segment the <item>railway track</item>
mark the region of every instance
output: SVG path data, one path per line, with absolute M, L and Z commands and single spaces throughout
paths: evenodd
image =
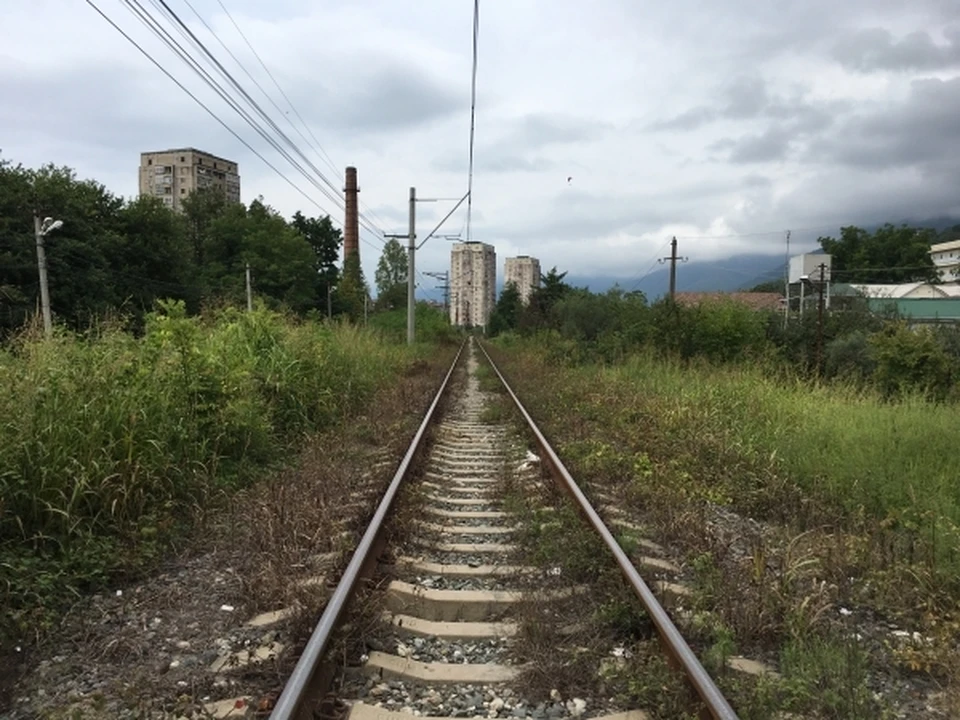
M 598 536 L 609 556 L 596 562 L 615 562 L 652 624 L 673 667 L 685 677 L 691 689 L 691 710 L 704 717 L 733 718 L 737 716 L 696 658 L 655 595 L 558 458 L 482 347 L 470 340 L 455 360 L 312 634 L 270 717 L 279 720 L 322 716 L 366 720 L 410 720 L 417 716 L 553 719 L 568 717 L 605 717 L 611 720 L 639 720 L 647 716 L 642 708 L 615 707 L 570 695 L 564 687 L 554 689 L 549 700 L 529 700 L 517 683 L 528 668 L 523 658 L 514 658 L 512 641 L 520 630 L 516 616 L 525 598 L 535 591 L 540 602 L 573 598 L 592 589 L 573 583 L 544 582 L 552 570 L 517 564 L 517 520 L 502 505 L 503 479 L 508 474 L 516 487 L 533 488 L 551 477 Z M 492 422 L 485 414 L 489 397 L 481 390 L 476 372 L 481 363 L 489 363 L 525 422 L 527 438 L 506 422 Z M 439 407 L 459 361 L 464 376 L 441 419 Z M 390 524 L 401 494 L 406 511 L 400 532 Z M 373 589 L 363 593 L 363 622 L 350 607 L 360 587 Z M 326 657 L 334 646 L 339 650 L 336 660 Z M 337 634 L 348 617 L 352 628 Z M 650 567 L 669 565 L 649 558 Z M 536 590 L 542 580 L 549 590 Z M 531 438 L 538 451 L 527 448 Z

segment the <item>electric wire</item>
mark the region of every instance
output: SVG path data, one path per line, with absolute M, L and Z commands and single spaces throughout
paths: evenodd
M 218 4 L 244 42 L 303 127 L 312 139 L 312 143 L 279 106 L 194 7 L 189 0 L 183 0 L 204 26 L 273 106 L 287 121 L 290 126 L 316 155 L 333 173 L 335 177 L 339 176 L 340 170 L 326 151 L 267 65 L 238 24 L 222 0 L 218 0 Z M 379 237 L 383 235 L 382 227 L 383 221 L 359 200 L 358 204 L 365 209 L 377 222 L 372 221 L 362 212 L 357 212 L 361 221 L 373 226 L 365 228 Z M 339 197 L 343 198 L 343 192 L 322 173 L 317 173 Z
M 169 6 L 166 0 L 150 0 L 151 4 L 164 15 L 181 36 L 199 50 L 219 73 L 240 95 L 251 109 L 260 117 L 273 132 L 291 148 L 318 177 L 322 175 L 317 168 L 233 76 Z M 135 6 L 141 10 L 155 34 L 161 33 L 166 44 L 165 38 L 175 43 L 180 50 L 179 56 L 195 72 L 202 73 L 206 82 L 215 84 L 221 95 L 254 129 L 303 174 L 305 178 L 340 210 L 342 199 L 328 189 L 329 181 L 325 185 L 313 178 L 286 150 L 281 148 L 279 142 L 268 134 L 239 104 L 200 64 L 196 59 L 187 52 L 137 0 L 124 0 L 129 8 Z
M 227 131 L 295 190 L 316 207 L 329 216 L 329 212 L 312 197 L 267 159 L 223 120 L 160 63 L 135 40 L 99 8 L 93 0 L 84 0 L 92 8 L 110 25 L 156 67 Z
M 474 164 L 475 119 L 476 111 L 476 91 L 479 25 L 479 0 L 474 0 L 473 29 L 472 69 L 471 84 L 471 100 L 469 146 L 468 181 L 468 188 L 467 192 L 468 200 L 466 219 L 466 238 L 469 243 L 471 236 L 471 226 L 473 193 L 472 195 Z
M 293 158 L 239 104 L 170 34 L 137 0 L 125 0 L 126 8 L 233 109 L 266 141 L 276 150 L 319 191 L 339 207 L 337 200 Z M 329 211 L 283 173 L 254 148 L 193 93 L 157 60 L 99 8 L 92 0 L 87 0 L 88 4 L 106 21 L 221 125 L 298 192 L 325 214 L 334 217 Z M 175 26 L 186 39 L 193 35 L 181 22 Z M 162 5 L 169 9 L 162 0 L 151 0 L 154 6 L 163 13 Z M 214 63 L 219 66 L 221 73 L 238 85 L 225 69 L 214 59 Z M 263 113 L 261 109 L 241 87 L 240 92 Z M 361 241 L 376 250 L 380 249 L 361 237 Z M 277 127 L 268 117 L 268 121 L 272 126 Z M 337 224 L 342 225 L 338 220 L 334 219 Z

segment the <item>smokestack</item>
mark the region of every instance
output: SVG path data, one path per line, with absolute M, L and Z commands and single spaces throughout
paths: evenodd
M 356 167 L 346 167 L 344 194 L 345 203 L 344 242 L 344 263 L 346 266 L 347 259 L 354 255 L 359 261 L 358 195 L 357 174 Z

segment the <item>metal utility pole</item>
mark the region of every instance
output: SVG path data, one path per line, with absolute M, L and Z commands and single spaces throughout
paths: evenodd
M 658 262 L 670 261 L 670 270 L 669 295 L 671 302 L 675 302 L 676 286 L 676 268 L 677 262 L 685 262 L 689 259 L 685 257 L 678 257 L 677 252 L 678 245 L 676 236 L 671 239 L 671 255 L 667 258 L 663 258 Z
M 786 230 L 786 252 L 785 273 L 784 277 L 785 285 L 785 302 L 783 326 L 785 330 L 788 323 L 790 308 L 790 285 L 789 276 L 790 254 L 790 246 L 791 230 Z
M 38 214 L 34 211 L 34 225 L 38 264 L 41 298 L 41 305 L 45 337 L 49 339 L 52 335 L 52 318 L 44 240 L 45 236 L 52 231 L 62 227 L 63 222 L 59 220 L 54 221 L 51 217 L 46 218 L 41 222 Z
M 250 264 L 247 262 L 245 271 L 246 291 L 247 311 L 252 312 L 253 308 L 251 274 Z
M 327 314 L 328 320 L 332 318 L 332 287 L 328 278 L 327 285 Z
M 816 364 L 817 372 L 820 373 L 822 368 L 823 340 L 823 319 L 824 305 L 825 273 L 826 265 L 822 263 L 818 266 L 820 272 L 818 286 L 818 312 L 817 335 L 816 358 Z
M 409 193 L 409 220 L 408 243 L 408 294 L 407 341 L 408 345 L 413 345 L 415 338 L 415 255 L 416 247 L 415 242 L 416 238 L 415 227 L 416 188 L 411 186 Z
M 436 287 L 442 290 L 444 299 L 443 303 L 445 316 L 448 312 L 449 306 L 449 293 L 450 289 L 449 278 L 449 271 L 445 271 L 441 272 L 425 272 L 426 275 L 442 281 L 443 284 Z

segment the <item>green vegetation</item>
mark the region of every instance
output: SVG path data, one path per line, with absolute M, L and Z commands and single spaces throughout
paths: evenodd
M 143 317 L 159 298 L 180 299 L 193 315 L 208 303 L 226 300 L 240 305 L 244 302 L 246 264 L 251 267 L 255 294 L 273 308 L 286 308 L 303 315 L 311 311 L 327 315 L 328 301 L 333 314 L 348 312 L 362 317 L 364 288 L 359 274 L 342 288 L 337 263 L 342 236 L 328 216 L 311 218 L 298 213 L 288 222 L 260 198 L 247 205 L 228 203 L 214 192 L 199 191 L 184 199 L 184 213 L 176 213 L 154 197 L 146 196 L 124 201 L 93 180 L 78 180 L 71 169 L 47 166 L 35 171 L 0 160 L 0 337 L 16 331 L 34 311 L 39 293 L 32 211 L 64 221 L 62 227 L 46 237 L 52 309 L 57 322 L 81 331 L 106 316 L 119 312 L 139 330 Z
M 960 663 L 955 650 L 957 579 L 960 568 L 960 460 L 949 444 L 956 407 L 907 392 L 894 404 L 880 391 L 845 383 L 817 384 L 768 362 L 715 364 L 700 360 L 665 359 L 654 349 L 638 352 L 615 364 L 559 365 L 549 342 L 568 342 L 555 335 L 522 339 L 512 334 L 496 341 L 498 359 L 574 474 L 608 490 L 658 539 L 683 549 L 696 578 L 689 635 L 745 717 L 766 717 L 773 707 L 827 717 L 880 717 L 883 710 L 867 684 L 876 664 L 930 673 L 955 690 Z M 851 645 L 837 622 L 837 607 L 869 607 L 928 638 L 920 645 L 905 645 L 878 659 L 870 645 Z M 724 659 L 734 652 L 778 658 L 782 680 L 747 681 L 722 671 Z M 631 550 L 635 539 L 624 533 L 620 545 Z
M 62 334 L 49 341 L 37 340 L 35 332 L 23 331 L 0 356 L 0 473 L 0 601 L 16 626 L 5 631 L 37 629 L 52 609 L 83 588 L 100 585 L 110 577 L 157 555 L 167 541 L 183 530 L 194 511 L 206 510 L 219 493 L 244 485 L 283 459 L 307 434 L 337 422 L 403 369 L 413 355 L 404 347 L 383 342 L 375 333 L 351 327 L 302 322 L 263 308 L 248 313 L 228 308 L 189 318 L 183 302 L 171 301 L 146 317 L 140 338 L 108 325 L 94 328 L 81 338 Z
M 420 300 L 416 305 L 415 316 L 417 343 L 447 343 L 458 342 L 462 336 L 459 330 L 450 325 L 448 317 L 443 311 Z M 407 311 L 405 306 L 399 309 L 382 311 L 370 317 L 369 326 L 377 331 L 386 339 L 400 343 L 406 342 L 407 332 Z

